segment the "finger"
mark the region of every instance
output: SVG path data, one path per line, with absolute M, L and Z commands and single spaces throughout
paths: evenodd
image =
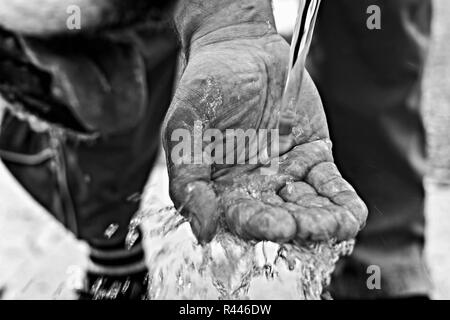
M 317 196 L 317 192 L 311 186 L 304 182 L 294 182 L 290 183 L 287 183 L 285 187 L 284 187 L 280 190 L 279 194 L 281 198 L 288 202 L 297 203 L 295 202 L 300 201 L 305 198 L 305 197 L 310 195 Z
M 296 182 L 286 185 L 280 192 L 280 196 L 286 201 L 291 202 L 289 209 L 295 218 L 297 223 L 297 240 L 323 241 L 335 238 L 342 240 L 355 236 L 359 229 L 359 223 L 348 210 L 335 204 L 330 200 L 317 194 L 316 190 L 308 184 L 304 182 Z
M 351 185 L 347 181 L 343 179 L 335 164 L 331 162 L 324 162 L 313 167 L 306 177 L 306 181 L 312 185 L 317 191 L 321 195 L 330 199 L 333 203 L 346 209 L 352 214 L 357 221 L 360 229 L 363 227 L 366 221 L 368 213 L 367 207 L 357 194 Z
M 329 161 L 333 161 L 329 143 L 323 140 L 316 141 L 297 146 L 285 155 L 280 158 L 280 170 L 284 173 L 292 176 L 298 180 L 303 180 L 311 169 L 316 165 L 322 162 Z
M 315 189 L 311 187 L 311 186 L 304 182 L 292 182 L 294 183 L 289 183 L 280 191 L 280 195 L 282 199 L 288 202 L 291 202 L 303 207 L 328 207 L 334 204 L 327 198 L 318 195 Z
M 330 209 L 333 204 L 327 199 L 318 195 L 314 188 L 304 182 L 294 182 L 286 185 L 279 193 L 281 198 L 286 201 L 285 208 L 292 214 L 296 221 L 297 227 L 297 232 L 296 239 L 308 241 L 324 241 L 329 239 L 337 232 L 338 226 L 335 218 Z
M 333 237 L 334 238 L 339 241 L 342 241 L 354 239 L 357 235 L 361 228 L 361 224 L 360 223 L 351 212 L 342 206 L 336 205 L 334 207 L 330 207 L 331 212 L 335 218 L 338 227 Z
M 232 232 L 245 239 L 254 240 L 263 240 L 281 243 L 292 240 L 296 232 L 296 224 L 294 219 L 290 213 L 278 206 L 270 205 L 254 199 L 244 192 L 240 191 L 231 192 L 227 197 L 224 197 L 225 218 L 228 226 Z
M 306 241 L 327 241 L 331 239 L 335 239 L 341 241 L 352 239 L 356 236 L 360 229 L 357 219 L 344 208 L 334 205 L 323 207 L 304 207 L 297 205 L 298 206 L 297 210 L 291 212 L 297 223 L 297 230 L 296 239 Z
M 301 206 L 291 203 L 286 203 L 283 207 L 291 213 L 295 220 L 297 228 L 295 239 L 303 241 L 324 241 L 328 240 L 336 233 L 338 226 L 336 220 L 327 208 L 315 207 L 307 207 Z
M 261 198 L 263 202 L 269 205 L 275 206 L 284 204 L 285 201 L 273 191 L 266 191 L 261 194 Z

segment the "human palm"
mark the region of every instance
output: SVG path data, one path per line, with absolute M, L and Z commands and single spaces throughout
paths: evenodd
M 326 120 L 320 98 L 308 74 L 301 65 L 294 68 L 290 84 L 285 88 L 289 59 L 289 46 L 278 34 L 269 31 L 259 36 L 228 39 L 217 31 L 193 43 L 186 65 L 164 124 L 163 138 L 169 167 L 171 197 L 184 214 L 190 218 L 193 231 L 201 242 L 212 240 L 220 220 L 224 221 L 227 228 L 244 239 L 267 240 L 281 243 L 293 240 L 306 241 L 320 241 L 334 238 L 340 240 L 352 239 L 364 225 L 367 215 L 367 208 L 350 185 L 341 176 L 334 163 Z M 178 129 L 183 129 L 190 133 L 193 140 L 198 132 L 205 133 L 212 129 L 224 134 L 213 142 L 213 146 L 222 145 L 223 154 L 215 154 L 215 161 L 192 162 L 195 156 L 195 146 L 183 163 L 174 158 L 174 151 L 178 142 L 174 140 L 172 134 Z M 271 163 L 266 150 L 274 146 L 272 138 L 246 140 L 245 151 L 234 145 L 230 148 L 226 139 L 230 129 L 253 130 L 259 133 L 263 130 L 279 129 L 277 154 L 271 154 Z M 203 142 L 199 148 L 204 152 L 212 145 Z M 245 163 L 237 161 L 240 154 Z

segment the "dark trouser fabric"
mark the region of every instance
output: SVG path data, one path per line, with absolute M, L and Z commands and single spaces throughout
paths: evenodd
M 60 221 L 80 238 L 87 241 L 93 248 L 110 250 L 123 249 L 130 220 L 139 208 L 139 199 L 135 196 L 142 193 L 158 153 L 160 142 L 160 126 L 171 100 L 178 53 L 178 46 L 175 35 L 169 34 L 154 34 L 150 33 L 142 42 L 145 80 L 147 87 L 145 109 L 134 126 L 112 134 L 102 135 L 97 139 L 90 141 L 78 140 L 72 136 L 67 136 L 58 132 L 35 133 L 26 122 L 20 120 L 7 113 L 1 126 L 0 143 L 0 156 L 9 169 L 29 192 Z M 111 90 L 116 92 L 129 87 L 127 83 L 118 84 Z M 104 233 L 112 224 L 119 228 L 109 235 Z M 112 107 L 110 112 L 104 117 L 112 117 L 115 111 Z M 132 107 L 124 104 L 123 108 Z
M 369 217 L 367 227 L 359 235 L 354 253 L 350 258 L 343 260 L 336 270 L 331 290 L 336 298 L 380 298 L 429 293 L 430 283 L 423 258 L 424 236 L 424 197 L 423 178 L 426 167 L 425 134 L 421 114 L 421 80 L 430 38 L 431 0 L 333 0 L 323 1 L 310 60 L 310 70 L 322 96 L 330 127 L 336 161 L 343 174 L 353 185 L 369 207 Z M 366 9 L 371 5 L 377 5 L 381 10 L 381 30 L 368 30 L 366 22 L 369 16 Z M 381 288 L 375 288 L 374 271 L 380 270 Z

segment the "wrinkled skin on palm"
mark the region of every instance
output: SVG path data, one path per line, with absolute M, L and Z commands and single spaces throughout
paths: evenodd
M 192 229 L 201 243 L 212 239 L 221 220 L 235 234 L 247 240 L 267 240 L 281 243 L 291 241 L 323 241 L 331 239 L 344 240 L 354 238 L 365 223 L 367 216 L 367 208 L 350 184 L 343 179 L 333 161 L 332 146 L 321 101 L 313 82 L 301 65 L 292 74 L 296 79 L 285 89 L 289 58 L 289 46 L 268 23 L 255 24 L 241 34 L 239 26 L 213 31 L 192 42 L 186 65 L 164 124 L 163 139 L 169 165 L 170 187 L 171 197 L 184 215 L 190 218 Z M 171 152 L 178 142 L 172 140 L 172 133 L 177 129 L 184 128 L 194 134 L 196 121 L 202 121 L 202 131 L 212 127 L 225 133 L 226 129 L 280 129 L 280 154 L 278 171 L 271 175 L 264 174 L 259 166 L 238 164 L 234 165 L 208 164 L 179 164 L 172 159 Z

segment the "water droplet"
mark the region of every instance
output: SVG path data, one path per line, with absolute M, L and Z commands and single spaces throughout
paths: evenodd
M 131 250 L 132 248 L 135 244 L 139 237 L 139 233 L 135 230 L 134 232 L 129 232 L 126 237 L 125 243 L 128 250 Z
M 119 228 L 119 225 L 114 223 L 112 225 L 111 223 L 105 231 L 104 234 L 106 238 L 111 239 L 115 233 L 116 233 Z
M 134 202 L 136 203 L 141 201 L 141 194 L 137 192 L 129 196 L 126 200 L 129 202 Z
M 99 292 L 104 281 L 105 280 L 101 277 L 97 279 L 91 287 L 90 291 L 94 296 L 95 297 Z
M 303 136 L 304 132 L 302 128 L 298 126 L 296 126 L 292 128 L 292 132 L 293 136 L 297 139 L 301 138 Z
M 122 290 L 121 291 L 124 296 L 127 292 L 129 288 L 131 283 L 130 280 L 126 280 L 122 287 Z
M 84 287 L 84 276 L 85 274 L 83 269 L 79 266 L 75 265 L 72 265 L 67 268 L 66 273 L 67 275 L 66 284 L 68 288 L 74 291 L 77 290 L 82 290 Z

